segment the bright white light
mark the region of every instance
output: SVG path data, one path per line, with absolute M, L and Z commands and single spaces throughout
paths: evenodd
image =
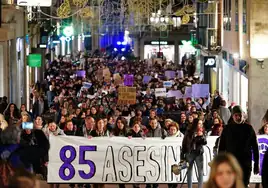
M 117 45 L 121 45 L 121 42 L 119 41 L 118 40 Z
M 124 52 L 125 50 L 125 48 L 122 48 L 121 51 Z
M 157 15 L 161 15 L 161 10 L 158 10 L 157 13 Z
M 67 39 L 63 36 L 61 37 L 60 38 L 61 41 L 65 41 Z
M 125 60 L 126 59 L 123 55 L 121 59 L 121 60 Z
M 125 30 L 125 35 L 129 35 L 129 31 L 127 30 Z
M 164 16 L 163 18 L 162 16 L 160 19 L 160 22 L 164 22 L 165 20 Z
M 159 17 L 156 17 L 155 19 L 155 23 L 158 23 L 159 21 Z
M 151 17 L 150 20 L 151 24 L 152 23 L 155 21 L 154 17 Z
M 169 17 L 166 16 L 165 18 L 165 22 L 168 23 L 169 21 Z
M 68 42 L 72 40 L 71 39 L 70 37 L 66 37 L 66 39 L 64 39 Z
M 127 43 L 128 42 L 124 41 L 123 40 L 122 45 L 127 45 Z
M 234 59 L 239 59 L 239 54 L 238 53 L 234 53 L 233 56 Z
M 114 51 L 117 51 L 117 48 L 114 48 Z

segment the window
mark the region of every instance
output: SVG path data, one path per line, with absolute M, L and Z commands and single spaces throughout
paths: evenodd
M 229 54 L 229 63 L 232 65 L 234 65 L 234 61 L 233 56 L 232 54 Z
M 226 51 L 222 51 L 222 57 L 226 62 L 227 60 L 227 52 Z
M 243 32 L 246 33 L 247 31 L 247 0 L 243 0 Z
M 224 11 L 224 16 L 223 20 L 224 24 L 224 29 L 230 31 L 231 29 L 231 0 L 224 0 L 224 7 L 223 5 Z
M 235 0 L 235 31 L 238 31 L 239 29 L 239 14 L 238 11 L 239 13 L 238 8 L 238 0 Z

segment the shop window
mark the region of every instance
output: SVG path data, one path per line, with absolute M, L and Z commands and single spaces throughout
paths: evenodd
M 239 70 L 244 73 L 246 74 L 247 66 L 247 62 L 243 60 L 239 60 Z
M 246 33 L 247 31 L 247 0 L 243 0 L 243 33 Z
M 224 0 L 224 2 L 223 9 L 224 7 L 223 13 L 224 11 L 223 24 L 224 22 L 223 26 L 225 30 L 230 31 L 231 29 L 231 5 L 232 1 L 230 0 Z
M 227 52 L 226 51 L 222 51 L 222 57 L 225 61 L 229 61 L 227 59 Z
M 229 54 L 229 63 L 232 65 L 234 65 L 234 61 L 233 56 L 232 54 Z
M 238 31 L 239 29 L 239 15 L 238 4 L 238 0 L 235 0 L 235 31 Z

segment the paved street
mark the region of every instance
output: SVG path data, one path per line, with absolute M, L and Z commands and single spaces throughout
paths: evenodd
M 105 188 L 118 188 L 120 187 L 116 184 L 107 184 L 106 183 Z M 41 182 L 41 188 L 50 188 L 48 184 L 45 183 L 47 182 Z M 69 186 L 67 185 L 62 184 L 61 186 L 60 184 L 60 188 L 69 188 Z M 160 188 L 167 188 L 167 184 L 162 184 L 161 183 Z M 132 188 L 134 187 L 130 184 L 125 186 L 127 187 L 125 188 Z M 255 184 L 251 184 L 250 188 L 255 188 Z M 139 188 L 145 188 L 145 185 L 143 184 L 139 186 L 141 187 Z M 187 185 L 184 185 L 183 188 L 187 188 Z M 193 188 L 197 188 L 196 184 L 195 186 L 194 184 Z M 180 185 L 177 187 L 180 188 Z M 262 188 L 262 186 L 258 187 L 261 188 Z

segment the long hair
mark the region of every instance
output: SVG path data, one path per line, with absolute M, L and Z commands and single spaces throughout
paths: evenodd
M 114 136 L 119 136 L 120 132 L 122 131 L 125 136 L 127 133 L 127 128 L 126 130 L 127 123 L 126 119 L 124 117 L 120 116 L 119 116 L 116 121 L 115 126 L 113 132 Z M 124 126 L 122 130 L 119 129 L 117 124 L 119 120 L 124 124 Z
M 238 162 L 234 156 L 230 154 L 226 153 L 221 153 L 215 157 L 212 163 L 211 168 L 210 175 L 205 187 L 206 188 L 219 188 L 217 184 L 216 183 L 215 179 L 219 165 L 226 163 L 231 167 L 236 177 L 235 179 L 234 186 L 233 184 L 232 188 L 245 188 L 243 181 L 243 173 L 241 168 Z
M 10 114 L 10 106 L 13 105 L 14 105 L 14 114 L 13 114 L 15 118 L 20 118 L 20 116 L 21 116 L 18 108 L 15 103 L 9 103 L 7 107 L 4 112 L 4 116 L 6 117 L 7 115 L 9 118 Z

